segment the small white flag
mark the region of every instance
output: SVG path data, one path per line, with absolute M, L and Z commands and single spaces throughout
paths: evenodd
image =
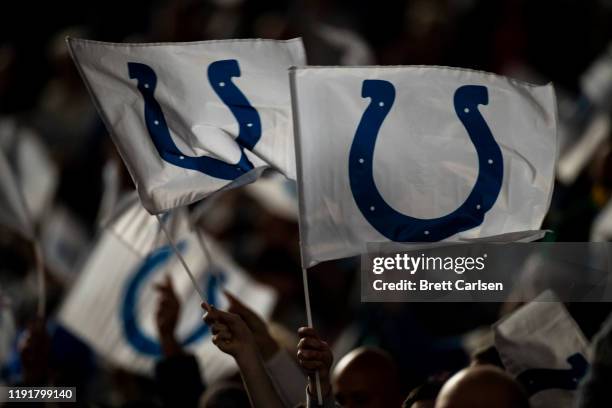
M 232 40 L 169 44 L 114 44 L 68 38 L 68 46 L 104 121 L 136 184 L 142 203 L 149 212 L 156 213 L 195 202 L 220 189 L 251 182 L 268 166 L 273 166 L 290 178 L 295 178 L 295 166 L 291 106 L 287 70 L 291 66 L 305 64 L 305 53 L 301 39 L 285 41 L 263 40 Z
M 368 242 L 429 242 L 515 236 L 518 231 L 533 237 L 544 235 L 538 230 L 548 209 L 553 189 L 557 123 L 555 95 L 553 86 L 535 86 L 496 75 L 468 70 L 434 67 L 376 67 L 364 68 L 315 67 L 291 69 L 290 74 L 296 138 L 301 225 L 304 266 L 308 267 L 322 261 L 364 253 Z
M 495 339 L 495 346 L 507 371 L 516 378 L 526 390 L 533 408 L 572 408 L 578 384 L 588 371 L 589 364 L 588 343 L 579 327 L 560 301 L 552 292 L 547 291 L 509 316 L 494 325 Z
M 181 303 L 181 314 L 177 330 L 177 339 L 200 360 L 205 379 L 209 382 L 228 374 L 236 369 L 233 359 L 220 351 L 212 343 L 209 328 L 202 321 L 201 301 L 190 280 L 169 245 L 164 242 L 157 219 L 146 212 L 138 202 L 129 207 L 104 231 L 86 263 L 79 278 L 71 290 L 60 310 L 59 319 L 66 328 L 90 344 L 98 353 L 120 367 L 146 375 L 152 375 L 154 361 L 162 355 L 155 320 L 158 297 L 152 284 L 162 281 L 165 273 L 169 274 Z M 189 230 L 187 214 L 179 211 L 167 221 L 178 248 L 207 297 L 208 302 L 222 309 L 227 303 L 221 289 L 229 291 L 263 317 L 269 316 L 276 299 L 274 291 L 256 282 L 232 262 L 208 236 L 204 238 L 209 252 L 214 255 L 214 266 L 209 264 L 196 232 Z

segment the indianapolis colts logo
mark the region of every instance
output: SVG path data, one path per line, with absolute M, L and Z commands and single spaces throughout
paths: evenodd
M 580 381 L 586 374 L 589 368 L 589 364 L 585 357 L 579 353 L 575 353 L 566 359 L 571 368 L 568 369 L 528 369 L 520 374 L 517 379 L 524 387 L 530 397 L 538 392 L 550 389 L 575 390 L 577 389 Z
M 437 218 L 423 219 L 412 217 L 401 213 L 392 208 L 382 197 L 375 184 L 373 173 L 373 161 L 375 144 L 382 124 L 394 103 L 395 95 L 395 88 L 390 82 L 383 80 L 364 80 L 362 88 L 362 98 L 372 98 L 359 123 L 349 154 L 349 174 L 351 191 L 358 207 L 368 222 L 380 233 L 390 240 L 398 242 L 432 242 L 441 240 L 460 232 L 479 226 L 483 221 L 486 212 L 490 210 L 496 201 L 502 185 L 503 169 L 503 159 L 501 151 L 488 126 L 478 109 L 478 105 L 488 105 L 488 90 L 485 86 L 468 85 L 459 87 L 454 93 L 454 106 L 456 114 L 466 130 L 477 151 L 479 168 L 477 180 L 471 192 L 463 204 L 449 214 Z
M 186 155 L 181 152 L 172 139 L 167 123 L 161 108 L 154 95 L 157 83 L 157 77 L 153 69 L 145 64 L 132 62 L 128 63 L 128 70 L 130 79 L 137 79 L 137 87 L 144 100 L 144 113 L 147 130 L 161 158 L 167 162 L 183 168 L 196 170 L 213 177 L 225 180 L 233 180 L 252 169 L 253 165 L 246 156 L 244 149 L 252 150 L 261 137 L 262 126 L 259 114 L 240 90 L 231 80 L 235 77 L 240 77 L 241 73 L 237 59 L 215 61 L 209 65 L 207 72 L 210 84 L 223 103 L 229 108 L 239 125 L 239 134 L 235 141 L 240 148 L 241 154 L 239 161 L 233 164 L 214 158 L 205 156 L 195 157 Z
M 149 255 L 146 259 L 136 270 L 132 277 L 127 283 L 123 300 L 120 311 L 122 328 L 127 341 L 134 349 L 143 354 L 154 357 L 161 356 L 162 350 L 158 340 L 148 335 L 142 330 L 138 321 L 137 308 L 139 293 L 142 288 L 150 279 L 154 272 L 165 266 L 174 254 L 170 246 L 163 246 Z M 217 304 L 217 295 L 220 284 L 218 274 L 212 273 L 205 273 L 207 298 L 211 304 Z M 210 332 L 206 324 L 200 323 L 190 331 L 180 343 L 185 346 L 198 341 Z M 182 253 L 186 247 L 186 242 L 179 242 L 178 248 Z M 224 275 L 220 275 L 222 280 Z

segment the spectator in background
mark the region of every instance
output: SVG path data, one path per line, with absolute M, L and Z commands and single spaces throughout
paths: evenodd
M 529 408 L 529 402 L 526 394 L 519 384 L 509 375 L 500 369 L 489 365 L 468 367 L 451 377 L 442 388 L 436 401 L 435 408 Z
M 336 366 L 333 373 L 333 381 L 336 400 L 344 407 L 366 407 L 370 408 L 387 407 L 401 407 L 403 396 L 400 389 L 399 371 L 391 356 L 383 350 L 370 347 L 361 347 L 350 352 L 341 359 Z
M 410 393 L 402 405 L 402 408 L 434 408 L 436 399 L 444 382 L 433 380 L 435 381 L 429 381 L 411 391 Z

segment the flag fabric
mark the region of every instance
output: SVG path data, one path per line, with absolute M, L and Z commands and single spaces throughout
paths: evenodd
M 366 243 L 395 242 L 429 243 L 444 240 L 456 241 L 499 237 L 539 237 L 543 235 L 539 229 L 549 206 L 553 188 L 557 122 L 555 94 L 552 85 L 536 86 L 492 74 L 462 69 L 417 66 L 413 67 L 309 67 L 290 70 L 298 171 L 303 260 L 306 268 L 322 261 L 356 255 L 365 252 Z
M 8 159 L 14 172 L 14 177 L 22 192 L 27 208 L 33 223 L 43 221 L 49 210 L 59 183 L 59 171 L 52 159 L 40 136 L 34 131 L 26 127 L 18 125 L 15 118 L 0 118 L 0 148 Z
M 59 313 L 59 320 L 71 332 L 89 344 L 101 355 L 117 366 L 145 375 L 152 375 L 154 363 L 161 353 L 155 321 L 158 295 L 152 285 L 162 280 L 165 273 L 171 276 L 177 295 L 181 301 L 181 314 L 177 329 L 177 339 L 200 360 L 206 381 L 210 381 L 233 372 L 236 368 L 233 359 L 216 348 L 212 342 L 208 326 L 203 323 L 201 301 L 188 276 L 159 229 L 158 221 L 144 210 L 134 196 L 134 204 L 128 207 L 105 228 L 90 256 L 85 263 L 80 276 L 70 291 Z M 225 288 L 262 316 L 268 317 L 276 299 L 275 291 L 256 282 L 230 260 L 210 237 L 202 236 L 208 249 L 214 256 L 214 264 L 209 263 L 196 232 L 189 229 L 187 214 L 177 211 L 172 216 L 166 217 L 165 222 L 180 251 L 210 303 L 220 308 L 225 307 L 227 302 L 221 291 Z
M 34 229 L 31 218 L 27 210 L 25 200 L 9 163 L 3 152 L 0 149 L 0 225 L 12 231 L 21 235 L 25 238 L 30 240 L 34 239 Z
M 160 213 L 172 208 L 193 203 L 222 188 L 230 188 L 253 181 L 269 165 L 291 178 L 295 178 L 295 166 L 291 106 L 287 70 L 291 66 L 305 64 L 305 54 L 301 38 L 285 41 L 263 40 L 230 40 L 157 44 L 115 44 L 68 38 L 68 46 L 95 103 L 136 185 L 144 207 L 151 213 Z
M 590 360 L 587 341 L 577 324 L 557 297 L 548 290 L 509 316 L 494 325 L 495 346 L 507 371 L 523 385 L 529 397 L 532 408 L 572 408 L 578 384 L 588 371 Z
M 600 212 L 595 219 L 591 227 L 590 240 L 594 242 L 603 242 L 612 241 L 612 199 Z
M 1 386 L 4 382 L 5 367 L 9 364 L 13 352 L 15 341 L 16 332 L 17 332 L 14 318 L 10 304 L 4 293 L 0 290 L 0 384 Z

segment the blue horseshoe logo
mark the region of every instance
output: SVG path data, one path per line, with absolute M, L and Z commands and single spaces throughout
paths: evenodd
M 154 95 L 157 83 L 157 77 L 153 69 L 145 64 L 132 62 L 128 63 L 128 70 L 130 79 L 137 79 L 137 87 L 144 100 L 144 113 L 147 130 L 159 154 L 163 160 L 177 166 L 198 171 L 213 177 L 226 180 L 233 180 L 255 167 L 248 159 L 243 149 L 253 149 L 260 138 L 262 129 L 259 114 L 244 95 L 232 81 L 233 77 L 240 77 L 241 73 L 237 60 L 222 60 L 211 63 L 208 68 L 208 78 L 212 87 L 221 100 L 230 110 L 239 124 L 239 134 L 235 141 L 241 149 L 241 156 L 238 163 L 233 164 L 207 156 L 196 157 L 188 156 L 182 153 L 173 141 L 162 110 Z
M 144 333 L 140 327 L 136 313 L 136 309 L 139 291 L 152 273 L 167 263 L 174 253 L 169 246 L 165 246 L 153 252 L 138 268 L 127 284 L 121 308 L 121 321 L 124 334 L 129 344 L 135 349 L 143 354 L 155 357 L 161 356 L 162 350 L 158 341 Z M 217 304 L 217 293 L 220 282 L 218 281 L 217 274 L 207 274 L 207 283 L 206 287 L 207 297 L 212 304 Z M 201 324 L 192 330 L 181 343 L 184 347 L 199 340 L 205 336 L 209 331 L 208 325 Z M 179 242 L 178 248 L 182 253 L 186 247 L 185 242 Z
M 473 189 L 463 204 L 452 212 L 439 218 L 423 219 L 413 217 L 400 213 L 387 204 L 376 187 L 373 175 L 373 161 L 375 144 L 381 125 L 392 107 L 395 97 L 395 88 L 390 82 L 382 80 L 364 80 L 362 88 L 362 98 L 371 98 L 371 102 L 365 111 L 358 126 L 349 154 L 349 171 L 350 185 L 355 202 L 367 221 L 380 233 L 390 240 L 398 242 L 434 242 L 475 227 L 483 222 L 485 214 L 494 204 L 501 189 L 503 173 L 503 160 L 501 151 L 484 119 L 478 110 L 478 105 L 488 104 L 488 92 L 485 86 L 468 85 L 459 87 L 454 93 L 454 108 L 459 119 L 467 131 L 478 155 L 479 173 Z
M 573 390 L 577 389 L 580 381 L 586 374 L 590 365 L 583 355 L 579 353 L 576 353 L 566 359 L 571 368 L 569 369 L 530 369 L 523 372 L 516 378 L 524 387 L 529 397 L 541 391 L 549 389 L 554 389 Z

